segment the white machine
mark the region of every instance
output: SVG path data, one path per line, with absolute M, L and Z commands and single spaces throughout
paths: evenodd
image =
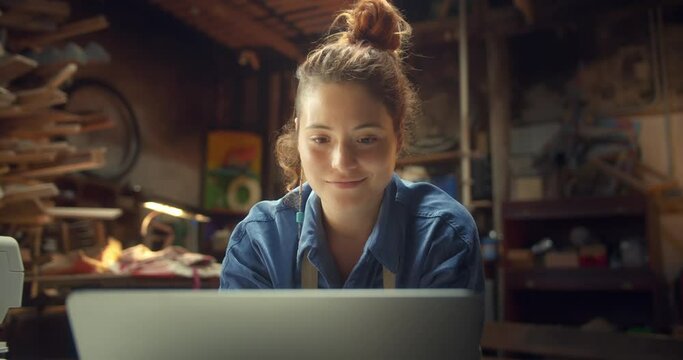
M 6 314 L 11 307 L 21 307 L 24 275 L 24 270 L 21 258 L 19 246 L 15 239 L 10 237 L 0 236 L 0 323 L 3 322 Z M 0 357 L 7 353 L 8 349 L 4 342 L 0 342 Z

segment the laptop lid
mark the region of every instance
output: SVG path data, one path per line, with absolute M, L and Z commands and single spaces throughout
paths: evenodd
M 80 358 L 85 359 L 338 359 L 439 359 L 446 358 L 469 359 L 479 358 L 479 343 L 482 329 L 483 309 L 481 297 L 466 290 L 446 289 L 432 290 L 378 290 L 275 290 L 209 291 L 148 290 L 140 291 L 85 291 L 72 293 L 67 300 L 67 310 Z

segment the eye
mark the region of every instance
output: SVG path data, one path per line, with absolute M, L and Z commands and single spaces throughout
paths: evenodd
M 366 145 L 375 143 L 378 139 L 376 136 L 364 136 L 366 137 L 362 137 L 357 140 L 358 143 L 364 144 Z
M 319 144 L 321 144 L 329 142 L 329 139 L 327 137 L 323 136 L 314 136 L 309 139 L 314 143 Z

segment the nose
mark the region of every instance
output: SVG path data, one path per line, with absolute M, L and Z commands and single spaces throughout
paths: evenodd
M 339 141 L 333 150 L 332 157 L 332 167 L 338 170 L 344 171 L 348 170 L 353 169 L 358 166 L 357 160 L 355 152 L 353 146 L 349 144 L 345 141 Z

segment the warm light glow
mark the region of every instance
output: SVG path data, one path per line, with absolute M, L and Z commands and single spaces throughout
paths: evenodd
M 107 245 L 102 252 L 101 257 L 101 262 L 104 267 L 108 269 L 117 262 L 120 257 L 122 253 L 122 243 L 113 237 L 109 237 Z
M 148 209 L 166 214 L 177 217 L 187 217 L 188 215 L 181 209 L 167 205 L 159 203 L 153 202 L 145 202 L 144 207 Z
M 118 240 L 109 236 L 107 245 L 100 254 L 99 259 L 90 257 L 82 250 L 78 251 L 79 260 L 84 264 L 89 265 L 95 273 L 110 273 L 112 267 L 122 255 L 122 243 Z
M 200 214 L 197 214 L 194 216 L 194 220 L 200 222 L 209 222 L 212 220 L 208 217 Z

